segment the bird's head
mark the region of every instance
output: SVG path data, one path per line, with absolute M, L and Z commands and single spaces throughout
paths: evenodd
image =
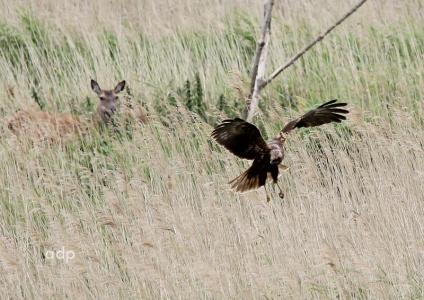
M 275 148 L 270 151 L 270 164 L 277 165 L 281 163 L 283 159 L 284 156 L 283 151 L 281 148 L 275 149 Z

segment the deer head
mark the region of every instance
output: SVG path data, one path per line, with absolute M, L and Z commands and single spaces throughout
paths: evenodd
M 119 82 L 113 90 L 102 90 L 99 85 L 96 81 L 92 79 L 91 82 L 91 87 L 93 91 L 97 94 L 100 100 L 100 103 L 97 109 L 98 114 L 101 118 L 103 122 L 108 123 L 117 109 L 117 104 L 118 98 L 117 94 L 123 90 L 125 86 L 125 80 Z

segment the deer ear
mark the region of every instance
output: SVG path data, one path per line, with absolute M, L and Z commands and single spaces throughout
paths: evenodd
M 94 92 L 99 95 L 100 95 L 101 91 L 101 89 L 99 85 L 95 80 L 91 79 L 91 87 Z
M 116 94 L 120 92 L 124 89 L 126 83 L 124 79 L 123 81 L 119 82 L 115 88 L 114 91 Z

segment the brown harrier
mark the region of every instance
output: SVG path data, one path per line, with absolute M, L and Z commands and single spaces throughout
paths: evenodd
M 350 111 L 339 108 L 347 105 L 347 103 L 336 103 L 337 100 L 332 100 L 310 111 L 296 119 L 286 124 L 276 137 L 267 143 L 261 135 L 259 129 L 255 126 L 241 119 L 225 120 L 212 132 L 212 137 L 221 145 L 238 157 L 245 159 L 253 160 L 251 167 L 234 179 L 229 182 L 237 192 L 242 192 L 257 188 L 264 186 L 268 202 L 270 199 L 265 186 L 266 179 L 270 176 L 279 189 L 281 198 L 284 198 L 284 194 L 278 183 L 279 170 L 285 170 L 287 167 L 281 164 L 284 157 L 284 145 L 287 135 L 295 128 L 320 126 L 321 125 L 333 122 L 340 122 L 347 118 L 341 114 L 346 114 Z

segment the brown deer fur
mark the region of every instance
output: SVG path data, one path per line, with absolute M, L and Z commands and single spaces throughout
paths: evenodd
M 98 128 L 108 123 L 117 109 L 118 93 L 122 91 L 125 86 L 125 81 L 120 81 L 113 90 L 102 90 L 96 81 L 91 80 L 91 89 L 98 95 L 100 102 L 97 108 L 97 114 L 90 120 L 81 119 L 73 115 L 46 112 L 31 110 L 21 111 L 6 120 L 6 127 L 18 136 L 25 134 L 33 137 L 45 139 L 54 141 L 67 139 L 77 134 L 84 135 L 88 133 L 90 127 Z

